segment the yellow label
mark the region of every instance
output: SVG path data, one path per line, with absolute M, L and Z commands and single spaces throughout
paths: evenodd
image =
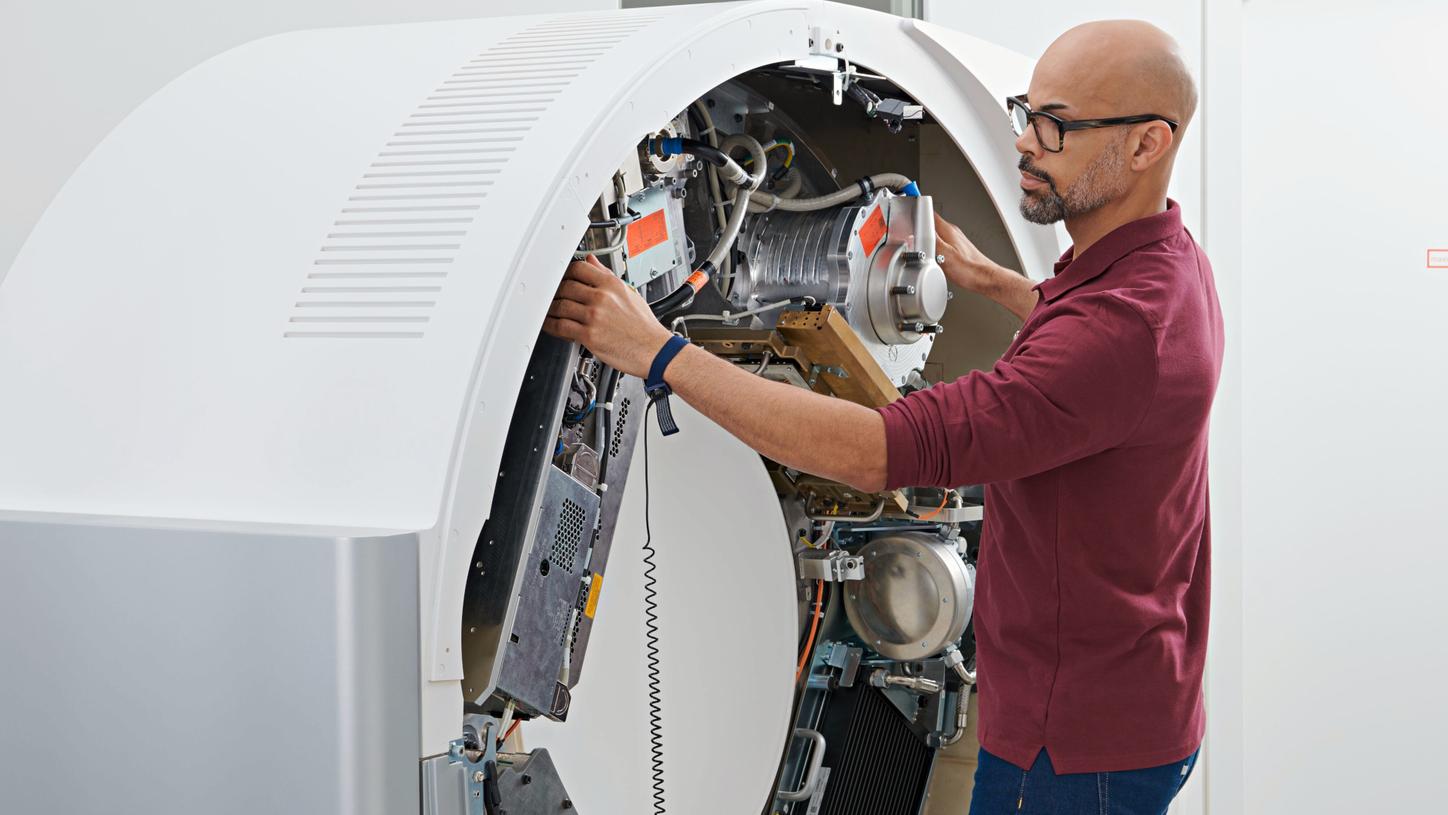
M 586 617 L 590 619 L 594 618 L 601 590 L 603 575 L 600 573 L 595 573 L 592 579 L 584 612 Z

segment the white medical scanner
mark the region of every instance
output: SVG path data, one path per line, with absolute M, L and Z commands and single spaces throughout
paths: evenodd
M 949 287 L 936 258 L 932 212 L 941 210 L 993 258 L 1038 279 L 1061 249 L 1056 233 L 1023 222 L 1005 96 L 1025 89 L 1029 65 L 1019 56 L 950 29 L 821 1 L 760 2 L 308 31 L 267 38 L 217 56 L 170 83 L 109 134 L 56 198 L 0 286 L 0 685 L 8 704 L 0 729 L 0 813 L 619 815 L 914 815 L 926 797 L 936 753 L 962 736 L 973 669 L 970 607 L 981 504 L 971 486 L 868 494 L 763 460 L 674 398 L 675 435 L 663 434 L 642 382 L 539 330 L 569 261 L 590 253 L 641 291 L 665 325 L 756 375 L 873 406 L 993 363 L 1015 327 L 998 307 Z

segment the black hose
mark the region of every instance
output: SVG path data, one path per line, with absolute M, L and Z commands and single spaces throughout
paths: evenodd
M 653 314 L 662 321 L 676 312 L 689 306 L 697 293 L 706 284 L 715 271 L 713 264 L 706 260 L 688 279 L 668 294 L 658 300 L 651 302 L 649 306 Z
M 683 284 L 662 298 L 649 304 L 650 308 L 654 315 L 662 321 L 674 313 L 687 307 L 692 303 L 695 293 L 691 286 Z
M 729 159 L 723 151 L 704 142 L 687 138 L 680 138 L 680 144 L 681 152 L 694 155 L 717 167 L 724 167 L 729 163 Z
M 601 380 L 600 395 L 600 407 L 595 418 L 595 444 L 599 459 L 599 482 L 605 485 L 609 458 L 608 451 L 611 445 L 613 426 L 613 411 L 608 407 L 613 403 L 621 375 L 615 368 L 605 367 Z

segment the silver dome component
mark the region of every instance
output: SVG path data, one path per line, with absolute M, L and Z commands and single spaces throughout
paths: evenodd
M 865 564 L 865 580 L 847 584 L 845 607 L 849 622 L 868 647 L 891 659 L 914 660 L 927 658 L 958 642 L 970 620 L 974 589 L 974 569 L 963 561 L 954 547 L 929 533 L 910 532 L 878 537 L 859 550 Z

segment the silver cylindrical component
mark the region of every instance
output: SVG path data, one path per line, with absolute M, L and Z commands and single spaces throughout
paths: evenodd
M 948 284 L 936 259 L 932 201 L 929 197 L 900 196 L 881 190 L 858 204 L 811 212 L 768 212 L 755 215 L 741 236 L 739 246 L 746 258 L 731 295 L 740 307 L 806 296 L 841 309 L 851 324 L 865 339 L 887 345 L 909 345 L 937 331 L 948 300 Z
M 863 271 L 865 264 L 856 262 L 858 250 L 851 251 L 852 231 L 862 206 L 802 213 L 778 212 L 761 213 L 753 218 L 741 240 L 740 247 L 748 260 L 746 289 L 760 302 L 773 302 L 801 296 L 812 296 L 821 304 L 844 305 L 855 268 Z

